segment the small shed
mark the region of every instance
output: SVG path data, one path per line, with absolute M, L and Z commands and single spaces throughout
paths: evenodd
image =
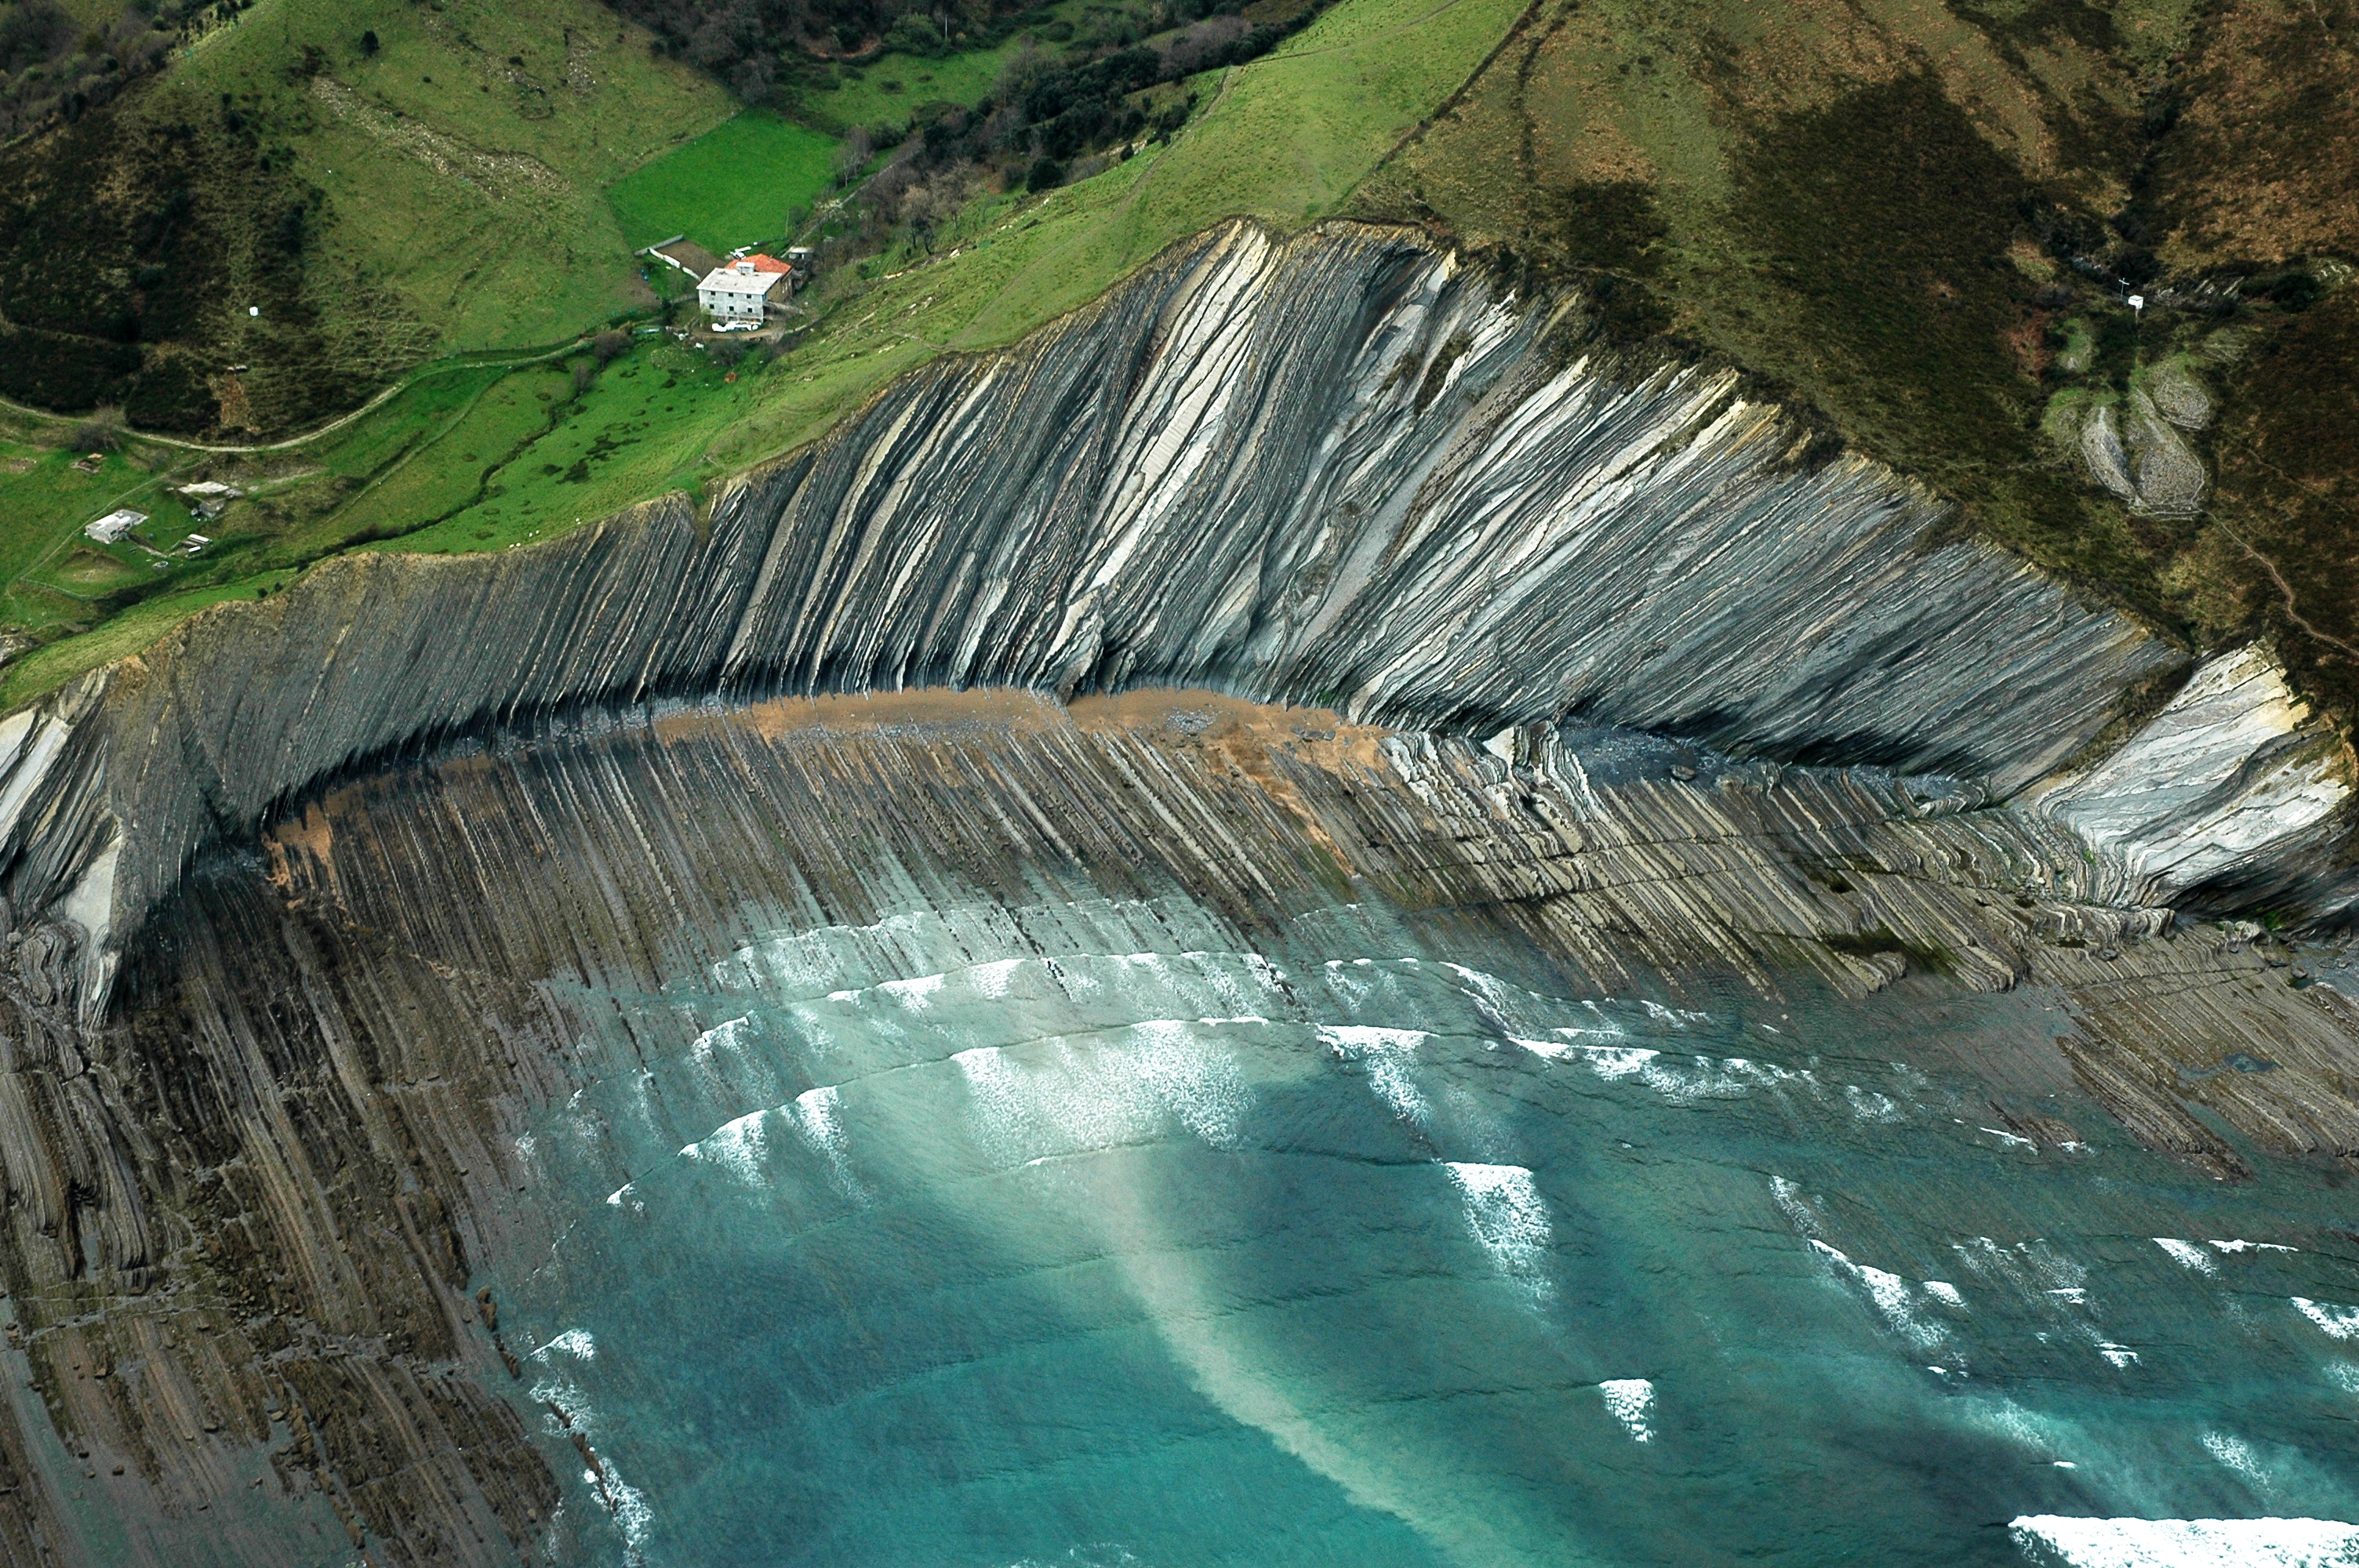
M 102 544 L 114 544 L 133 529 L 147 521 L 147 514 L 131 509 L 118 509 L 86 525 L 82 532 L 89 538 Z
M 178 493 L 186 501 L 192 514 L 201 521 L 212 521 L 233 501 L 241 498 L 245 492 L 237 488 L 217 481 L 207 481 L 179 487 Z

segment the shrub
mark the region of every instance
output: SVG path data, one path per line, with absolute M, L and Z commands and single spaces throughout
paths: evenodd
M 120 409 L 111 406 L 99 407 L 75 427 L 71 438 L 72 450 L 82 453 L 114 449 L 120 445 L 124 416 Z

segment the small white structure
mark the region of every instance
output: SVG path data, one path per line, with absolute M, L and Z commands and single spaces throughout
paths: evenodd
M 121 509 L 111 513 L 87 525 L 82 531 L 87 537 L 101 544 L 111 544 L 116 542 L 131 530 L 147 521 L 147 514 L 134 510 Z
M 734 258 L 706 276 L 699 285 L 700 303 L 717 326 L 761 322 L 774 298 L 790 288 L 791 269 L 788 264 L 764 254 L 756 254 Z
M 207 481 L 179 487 L 178 492 L 189 505 L 190 511 L 200 521 L 209 521 L 220 514 L 229 503 L 242 497 L 245 492 L 237 488 L 217 481 Z

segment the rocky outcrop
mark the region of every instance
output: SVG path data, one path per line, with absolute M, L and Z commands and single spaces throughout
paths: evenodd
M 1984 546 L 1950 537 L 1934 498 L 1859 457 L 1811 460 L 1802 430 L 1719 373 L 1623 358 L 1586 337 L 1576 308 L 1515 300 L 1450 257 L 1393 232 L 1340 229 L 1282 243 L 1240 225 L 1181 248 L 1111 297 L 1000 355 L 940 363 L 907 377 L 823 443 L 732 485 L 701 521 L 673 498 L 537 548 L 477 558 L 342 557 L 266 602 L 222 608 L 0 726 L 0 841 L 11 908 L 61 912 L 86 931 L 82 1003 L 103 998 L 110 955 L 210 838 L 245 833 L 277 802 L 364 759 L 457 730 L 590 702 L 1009 684 L 1071 693 L 1166 681 L 1306 702 L 1399 725 L 1478 728 L 1568 717 L 1680 732 L 1744 754 L 1948 770 L 2006 794 L 2047 774 L 2107 725 L 2121 694 L 2179 661 L 2173 650 Z
M 1933 497 L 1859 457 L 1814 453 L 1803 429 L 1721 374 L 1607 350 L 1570 306 L 1527 301 L 1398 233 L 1334 229 L 1283 244 L 1241 226 L 1182 247 L 1114 296 L 1003 354 L 937 364 L 904 379 L 824 441 L 729 486 L 702 517 L 672 497 L 534 548 L 477 557 L 346 557 L 264 602 L 224 607 L 0 724 L 0 1158 L 18 1400 L 1 1420 L 0 1545 L 73 1562 L 66 1498 L 91 1482 L 145 1529 L 132 1561 L 291 1561 L 277 1526 L 304 1510 L 391 1562 L 504 1563 L 544 1535 L 558 1488 L 502 1388 L 523 1368 L 474 1283 L 486 1259 L 547 1255 L 551 1210 L 534 1206 L 527 1116 L 640 1070 L 644 1037 L 680 1025 L 665 978 L 712 968 L 765 931 L 877 925 L 894 910 L 1159 900 L 1224 942 L 1367 891 L 1409 915 L 1506 925 L 1598 987 L 1675 988 L 1693 969 L 1862 993 L 1930 968 L 1969 989 L 2049 983 L 2080 1000 L 2086 1022 L 2039 1070 L 2078 1079 L 2147 1141 L 2232 1175 L 2242 1157 L 2181 1102 L 2201 1102 L 2264 1149 L 2354 1152 L 2352 1028 L 2324 988 L 2295 989 L 2254 932 L 2180 931 L 2160 900 L 2267 894 L 2326 914 L 2351 895 L 2319 848 L 2343 819 L 2338 757 L 2256 651 L 2208 666 L 2125 744 L 2091 762 L 2126 700 L 2185 663 L 2171 647 L 1946 526 Z M 839 725 L 780 694 L 911 693 Z M 603 1478 L 594 1436 L 560 1410 L 543 1438 Z M 1090 695 L 1200 687 L 1171 713 Z
M 1004 692 L 590 711 L 380 771 L 289 813 L 255 849 L 218 849 L 151 919 L 118 982 L 110 1022 L 88 1031 L 13 992 L 0 1104 L 13 1382 L 31 1393 L 0 1450 L 22 1490 L 0 1496 L 0 1526 L 30 1537 L 89 1487 L 145 1531 L 131 1562 L 292 1562 L 282 1532 L 312 1517 L 386 1563 L 509 1562 L 548 1529 L 558 1496 L 547 1448 L 600 1475 L 595 1431 L 549 1425 L 538 1449 L 509 1400 L 533 1346 L 505 1338 L 489 1282 L 549 1256 L 569 1210 L 534 1132 L 559 1123 L 581 1178 L 612 1190 L 737 1114 L 758 1086 L 723 1083 L 683 1043 L 724 1022 L 731 990 L 777 982 L 814 932 L 861 956 L 867 985 L 916 977 L 897 930 L 962 925 L 1052 958 L 1088 939 L 1092 909 L 1128 909 L 1176 948 L 1272 949 L 1294 923 L 1373 903 L 1400 919 L 1522 933 L 1579 988 L 1667 997 L 1721 975 L 1767 994 L 1820 985 L 1855 998 L 1927 970 L 1972 990 L 2045 984 L 2070 997 L 2079 1026 L 1986 1070 L 1996 1115 L 2024 1141 L 2073 1140 L 2008 1078 L 2082 1084 L 2147 1141 L 2231 1176 L 2244 1158 L 2182 1103 L 2202 1104 L 2265 1151 L 2359 1152 L 2357 1033 L 2327 988 L 2294 989 L 2275 948 L 2130 901 L 2136 875 L 2050 818 L 1991 805 L 1952 779 L 1745 762 L 1638 738 L 1519 728 L 1493 748 L 1185 691 L 1075 702 Z
M 2125 858 L 2138 879 L 2137 896 L 2164 902 L 2207 890 L 2254 903 L 2273 898 L 2299 907 L 2332 905 L 2343 896 L 2335 851 L 2349 833 L 2343 814 L 2352 790 L 2349 750 L 2288 688 L 2282 667 L 2260 647 L 2251 645 L 2205 663 L 2159 712 L 2094 768 L 2034 795 L 2038 808 Z

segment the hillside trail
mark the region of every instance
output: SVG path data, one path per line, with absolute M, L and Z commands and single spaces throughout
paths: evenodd
M 559 358 L 579 350 L 584 339 L 577 338 L 559 346 L 511 359 L 442 361 L 422 368 L 394 382 L 350 412 L 305 432 L 267 443 L 233 444 L 204 443 L 124 427 L 121 433 L 124 438 L 191 452 L 229 455 L 266 453 L 298 449 L 342 430 L 379 407 L 409 386 L 430 376 L 463 370 L 489 368 L 510 369 Z M 0 396 L 0 408 L 44 420 L 72 424 L 77 418 Z

